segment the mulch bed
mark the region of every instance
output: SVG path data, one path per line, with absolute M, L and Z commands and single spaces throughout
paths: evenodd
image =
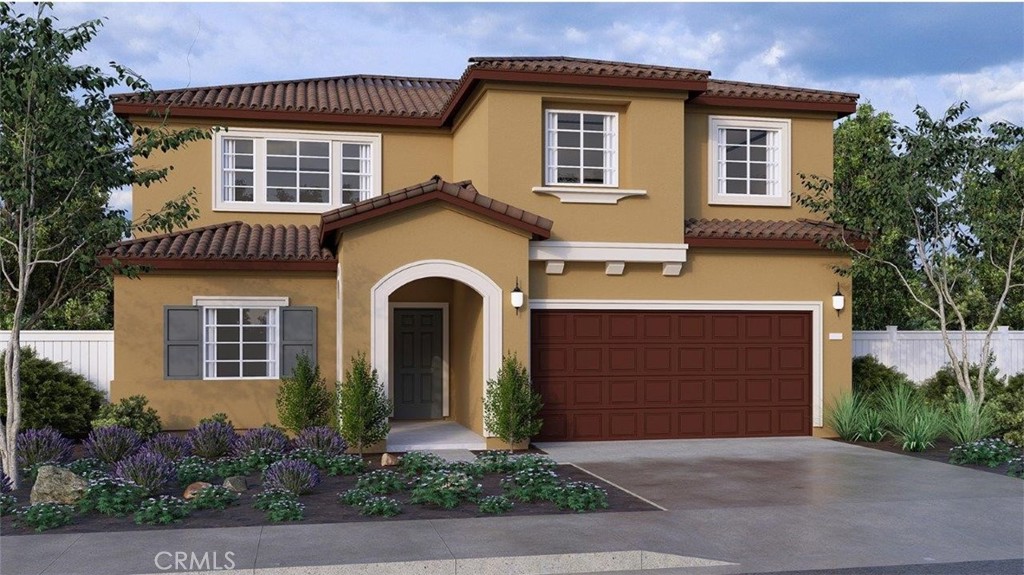
M 936 442 L 935 446 L 926 450 L 919 452 L 904 451 L 889 438 L 877 443 L 861 442 L 850 442 L 839 439 L 834 439 L 841 442 L 921 459 L 955 465 L 949 462 L 950 449 L 956 445 L 947 439 L 941 439 Z M 966 464 L 956 466 L 1006 476 L 1009 465 L 1005 463 L 996 467 L 989 467 L 984 465 Z
M 300 497 L 299 501 L 305 505 L 304 519 L 299 522 L 272 523 L 266 519 L 265 513 L 252 507 L 252 496 L 261 491 L 260 474 L 248 476 L 249 491 L 241 495 L 237 503 L 224 510 L 197 510 L 180 522 L 168 525 L 137 525 L 131 516 L 111 517 L 94 512 L 77 516 L 72 524 L 43 532 L 51 534 L 132 531 L 170 529 L 193 529 L 276 525 L 414 520 L 421 519 L 446 519 L 561 514 L 575 514 L 570 510 L 560 510 L 551 502 L 526 503 L 515 501 L 513 509 L 503 514 L 482 514 L 476 504 L 463 503 L 453 509 L 445 509 L 435 506 L 409 503 L 410 494 L 407 490 L 387 496 L 401 502 L 402 512 L 393 518 L 361 516 L 357 508 L 341 503 L 338 499 L 338 494 L 354 487 L 357 476 L 324 476 L 321 484 L 311 493 Z M 609 508 L 587 513 L 653 511 L 658 509 L 570 465 L 558 465 L 555 470 L 561 479 L 594 483 L 607 490 Z M 503 474 L 486 474 L 479 482 L 482 486 L 484 496 L 504 494 L 500 485 Z M 0 531 L 7 535 L 27 535 L 36 533 L 32 528 L 15 526 L 13 517 L 0 517 Z M 28 504 L 31 486 L 24 486 L 14 492 L 20 507 Z M 370 471 L 380 468 L 379 457 L 366 457 Z M 181 497 L 183 490 L 176 487 L 165 490 L 162 494 Z

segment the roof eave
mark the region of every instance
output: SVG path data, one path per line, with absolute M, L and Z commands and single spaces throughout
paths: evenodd
M 262 110 L 231 108 L 212 108 L 176 105 L 158 106 L 150 104 L 124 103 L 114 103 L 114 114 L 124 117 L 137 116 L 163 116 L 195 118 L 249 120 L 263 120 L 289 122 L 404 126 L 436 128 L 442 125 L 440 118 L 434 117 L 392 116 L 369 114 L 347 114 L 292 110 Z
M 103 255 L 97 258 L 101 267 L 108 267 L 116 264 L 121 265 L 143 266 L 157 271 L 170 270 L 192 270 L 213 271 L 217 270 L 242 271 L 319 272 L 332 272 L 336 270 L 337 260 L 295 260 L 249 259 L 193 258 L 124 257 Z
M 769 98 L 758 98 L 736 97 L 701 94 L 692 98 L 688 101 L 692 104 L 721 107 L 756 108 L 795 111 L 826 112 L 834 113 L 839 119 L 855 112 L 857 106 L 856 102 L 815 102 Z

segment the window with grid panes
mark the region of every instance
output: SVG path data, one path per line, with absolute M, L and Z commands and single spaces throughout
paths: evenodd
M 545 183 L 550 186 L 567 185 L 600 186 L 618 186 L 617 153 L 617 114 L 600 112 L 557 110 L 549 110 L 546 114 L 546 140 Z

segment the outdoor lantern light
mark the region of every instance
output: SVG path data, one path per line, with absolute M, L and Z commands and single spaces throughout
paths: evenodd
M 510 295 L 510 299 L 511 305 L 515 308 L 517 316 L 520 309 L 524 304 L 524 294 L 519 285 L 518 277 L 517 276 L 515 288 L 511 291 Z
M 837 284 L 837 289 L 836 293 L 832 297 L 832 304 L 833 308 L 837 311 L 837 315 L 845 306 L 845 297 L 840 290 L 838 282 Z

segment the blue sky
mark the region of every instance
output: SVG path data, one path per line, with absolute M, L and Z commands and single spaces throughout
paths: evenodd
M 112 60 L 131 67 L 159 89 L 363 73 L 458 78 L 472 55 L 565 55 L 707 69 L 717 78 L 858 92 L 862 99 L 910 124 L 918 103 L 937 115 L 958 100 L 967 100 L 986 123 L 1000 119 L 1024 125 L 1024 3 L 661 3 L 645 4 L 595 3 L 454 3 L 445 4 L 269 3 L 234 3 L 64 3 L 56 5 L 56 14 L 66 25 L 102 16 L 106 22 L 83 59 L 100 65 Z

